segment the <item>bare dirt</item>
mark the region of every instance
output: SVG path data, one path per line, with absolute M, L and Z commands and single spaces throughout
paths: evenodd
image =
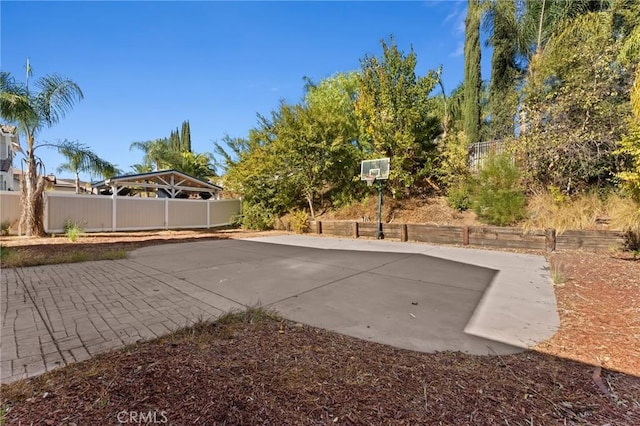
M 170 424 L 511 424 L 589 424 L 640 425 L 640 261 L 607 253 L 562 252 L 549 255 L 562 327 L 554 337 L 525 353 L 511 356 L 472 356 L 459 353 L 422 354 L 368 342 L 271 317 L 240 316 L 217 325 L 206 324 L 153 341 L 116 351 L 31 379 L 0 387 L 7 424 L 116 424 L 127 416 L 152 414 Z M 73 244 L 63 237 L 34 240 L 3 238 L 1 244 L 29 250 L 64 250 L 67 245 L 84 244 L 98 250 L 111 248 L 116 244 L 131 248 L 152 244 L 189 241 L 199 238 L 234 238 L 266 234 L 227 230 L 214 232 L 192 231 L 88 235 Z

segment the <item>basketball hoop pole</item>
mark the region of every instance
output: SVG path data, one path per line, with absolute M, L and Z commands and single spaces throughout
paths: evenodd
M 383 239 L 384 237 L 382 226 L 382 180 L 389 180 L 390 157 L 373 159 L 366 160 L 362 160 L 361 165 L 361 171 L 360 176 L 362 180 L 366 181 L 368 186 L 372 186 L 376 180 L 378 183 L 378 199 L 377 226 L 376 235 L 377 239 Z
M 384 239 L 384 235 L 382 229 L 381 215 L 382 211 L 382 181 L 378 179 L 378 200 L 377 223 L 377 231 L 376 235 L 377 239 Z

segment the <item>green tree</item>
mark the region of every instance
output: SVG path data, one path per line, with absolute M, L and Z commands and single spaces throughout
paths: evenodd
M 292 105 L 281 103 L 278 109 L 272 112 L 270 118 L 260 117 L 258 125 L 250 131 L 248 139 L 224 137 L 223 143 L 216 143 L 215 151 L 222 159 L 225 187 L 241 195 L 250 214 L 246 216 L 248 225 L 261 228 L 274 217 L 287 212 L 293 208 L 306 204 L 312 216 L 316 214 L 318 204 L 330 193 L 343 194 L 350 190 L 361 156 L 357 143 L 358 127 L 355 119 L 354 102 L 358 85 L 358 75 L 352 73 L 335 75 L 314 85 L 307 79 L 307 90 L 302 104 Z
M 355 105 L 355 111 L 360 130 L 360 145 L 366 157 L 377 156 L 391 158 L 391 166 L 389 186 L 394 196 L 415 192 L 422 186 L 435 186 L 436 138 L 441 131 L 436 104 L 429 100 L 429 94 L 438 82 L 438 75 L 436 70 L 429 71 L 426 76 L 417 77 L 415 73 L 417 58 L 412 48 L 407 56 L 398 49 L 392 37 L 389 45 L 382 40 L 383 57 L 367 56 L 361 61 L 361 72 L 358 96 Z
M 51 144 L 38 144 L 35 139 L 42 128 L 54 126 L 71 110 L 75 103 L 83 99 L 83 94 L 79 86 L 71 80 L 56 74 L 40 77 L 34 84 L 38 91 L 31 91 L 29 85 L 16 82 L 9 73 L 0 72 L 0 111 L 4 120 L 18 124 L 20 132 L 24 134 L 25 138 L 26 149 L 22 150 L 26 163 L 26 172 L 21 183 L 21 194 L 22 210 L 20 222 L 20 228 L 26 226 L 25 232 L 27 236 L 41 236 L 45 235 L 43 219 L 44 209 L 43 193 L 45 185 L 44 176 L 38 174 L 38 167 L 43 165 L 36 155 L 36 149 Z M 27 82 L 32 70 L 27 61 Z
M 185 120 L 182 124 L 182 128 L 180 136 L 180 148 L 182 152 L 191 152 L 192 150 L 191 144 L 190 127 L 189 121 Z
M 75 188 L 76 194 L 80 194 L 79 173 L 88 173 L 93 176 L 97 175 L 111 177 L 117 173 L 117 167 L 108 161 L 102 159 L 88 147 L 78 142 L 70 142 L 66 141 L 57 146 L 58 152 L 65 157 L 67 161 L 58 167 L 58 172 L 66 171 L 74 173 L 75 177 Z
M 176 152 L 178 153 L 182 151 L 180 136 L 178 128 L 175 129 L 177 130 L 172 130 L 169 137 L 169 147 L 172 152 Z
M 486 22 L 490 33 L 489 44 L 493 46 L 491 73 L 489 89 L 488 111 L 490 118 L 490 136 L 494 139 L 500 139 L 514 136 L 514 122 L 517 110 L 518 101 L 517 86 L 521 72 L 516 61 L 518 56 L 517 37 L 518 25 L 515 0 L 494 0 L 487 3 L 488 11 L 486 15 Z
M 481 10 L 479 0 L 468 0 L 467 14 L 465 22 L 465 36 L 464 55 L 465 59 L 464 78 L 464 131 L 469 143 L 474 143 L 480 141 L 481 115 L 480 99 L 482 84 L 481 67 L 480 32 Z
M 552 185 L 562 188 L 567 192 L 581 190 L 592 184 L 606 184 L 613 176 L 618 166 L 614 151 L 624 131 L 625 122 L 623 118 L 629 115 L 629 90 L 632 79 L 631 72 L 616 61 L 623 40 L 616 37 L 615 21 L 611 12 L 591 12 L 566 21 L 549 41 L 544 50 L 530 65 L 532 71 L 525 87 L 523 109 L 527 118 L 525 131 L 517 148 L 531 180 L 544 186 Z

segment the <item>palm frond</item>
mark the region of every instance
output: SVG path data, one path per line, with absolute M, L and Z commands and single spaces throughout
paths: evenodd
M 7 72 L 0 72 L 0 115 L 2 119 L 11 122 L 19 122 L 23 120 L 33 121 L 37 116 L 31 104 L 29 96 L 25 86 L 16 82 L 14 78 Z
M 33 107 L 48 127 L 58 123 L 75 104 L 84 98 L 83 92 L 76 83 L 57 74 L 53 74 L 41 78 L 36 81 L 36 85 L 40 90 L 38 94 L 33 98 Z

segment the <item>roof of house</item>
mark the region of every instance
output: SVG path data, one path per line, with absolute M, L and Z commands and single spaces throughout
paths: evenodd
M 116 176 L 109 179 L 92 184 L 92 187 L 99 190 L 108 189 L 114 186 L 118 187 L 141 188 L 146 190 L 163 189 L 170 193 L 173 196 L 180 192 L 214 192 L 221 191 L 223 188 L 217 185 L 210 183 L 174 169 L 137 174 Z
M 10 125 L 6 124 L 0 124 L 0 130 L 2 133 L 15 135 L 16 133 L 17 135 L 17 127 L 15 126 Z

